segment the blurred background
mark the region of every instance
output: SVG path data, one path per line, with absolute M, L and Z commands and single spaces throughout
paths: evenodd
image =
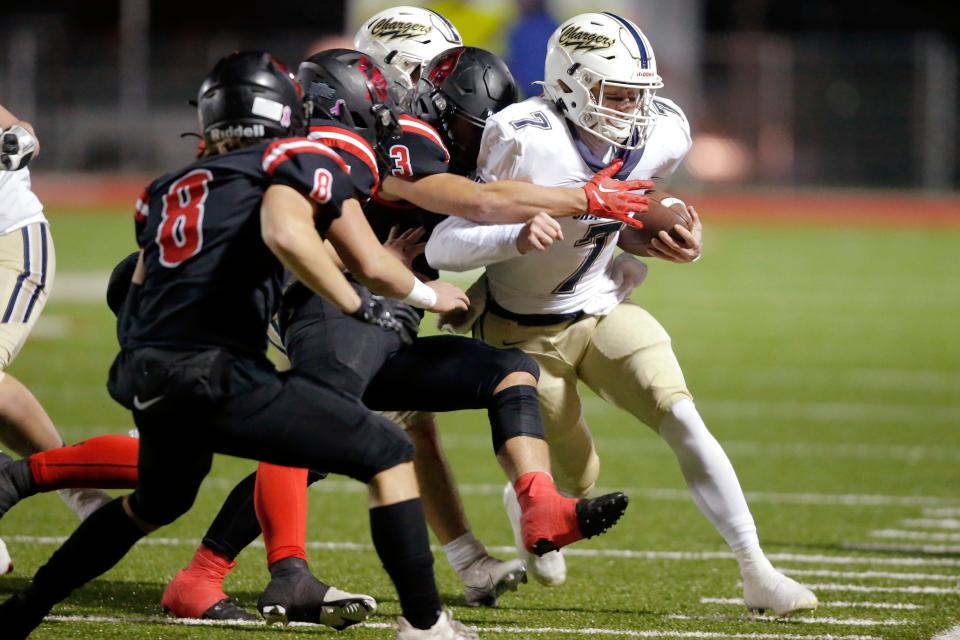
M 541 79 L 546 40 L 559 21 L 585 10 L 608 10 L 634 19 L 651 39 L 666 86 L 660 93 L 678 102 L 691 118 L 696 142 L 678 179 L 692 188 L 733 186 L 866 187 L 952 191 L 960 185 L 958 102 L 960 17 L 935 0 L 919 0 L 909 3 L 879 0 L 870 3 L 815 0 L 793 3 L 766 0 L 606 0 L 600 4 L 575 0 L 443 0 L 421 3 L 443 13 L 458 26 L 467 44 L 492 49 L 507 60 L 526 94 L 536 93 L 530 82 Z M 66 172 L 148 174 L 181 165 L 197 142 L 179 134 L 196 130 L 195 113 L 188 103 L 211 64 L 227 51 L 240 48 L 266 48 L 292 66 L 314 49 L 347 45 L 361 21 L 390 4 L 379 0 L 286 0 L 282 4 L 171 0 L 93 0 L 82 2 L 36 1 L 4 4 L 0 45 L 0 101 L 18 115 L 36 123 L 44 151 L 34 173 Z

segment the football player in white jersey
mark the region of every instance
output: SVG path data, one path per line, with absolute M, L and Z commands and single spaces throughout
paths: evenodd
M 773 568 L 760 548 L 756 528 L 731 463 L 702 420 L 686 386 L 666 331 L 651 315 L 631 301 L 616 268 L 615 251 L 621 224 L 584 215 L 558 220 L 543 218 L 524 225 L 478 225 L 461 218 L 449 218 L 436 228 L 426 248 L 427 261 L 435 268 L 461 271 L 486 266 L 487 309 L 473 329 L 478 336 L 497 347 L 518 347 L 534 357 L 542 369 L 538 388 L 556 485 L 571 495 L 584 496 L 595 486 L 600 464 L 583 414 L 576 384 L 580 379 L 607 401 L 627 411 L 659 433 L 674 450 L 695 503 L 726 540 L 740 564 L 746 606 L 754 610 L 773 610 L 779 615 L 816 608 L 815 594 Z M 649 41 L 632 22 L 609 13 L 587 13 L 568 20 L 555 31 L 548 44 L 543 95 L 509 107 L 487 120 L 478 166 L 478 180 L 525 180 L 552 187 L 582 185 L 597 167 L 619 158 L 623 164 L 616 178 L 644 179 L 669 177 L 691 145 L 689 126 L 679 106 L 654 94 L 662 85 Z M 684 242 L 675 242 L 664 231 L 649 254 L 676 262 L 693 261 L 700 253 L 700 222 L 694 211 L 692 228 L 676 228 Z M 540 558 L 527 557 L 529 570 L 545 584 L 560 584 L 566 579 L 562 555 L 555 551 Z M 508 489 L 504 496 L 509 516 L 516 522 L 516 501 Z
M 0 442 L 23 456 L 63 446 L 63 442 L 48 415 L 33 394 L 6 370 L 20 351 L 46 302 L 55 275 L 55 252 L 42 205 L 31 189 L 28 163 L 39 152 L 39 144 L 30 123 L 20 120 L 0 104 L 0 432 Z M 103 492 L 94 490 L 65 490 L 60 492 L 61 498 L 83 519 L 111 498 Z M 13 568 L 6 547 L 0 539 L 0 575 Z M 10 459 L 0 452 L 0 466 Z
M 391 83 L 394 95 L 403 110 L 409 110 L 409 97 L 419 78 L 421 70 L 433 58 L 446 50 L 463 45 L 459 32 L 447 18 L 432 10 L 413 6 L 396 6 L 382 11 L 367 19 L 355 35 L 354 48 L 372 57 L 380 66 Z

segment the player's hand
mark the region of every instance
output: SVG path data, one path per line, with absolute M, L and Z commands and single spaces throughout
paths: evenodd
M 387 239 L 383 246 L 402 262 L 407 268 L 412 270 L 412 266 L 413 260 L 424 252 L 426 244 L 425 242 L 417 242 L 422 238 L 425 233 L 425 228 L 421 227 L 409 229 L 399 234 L 399 225 L 394 225 L 391 229 Z
M 440 313 L 458 310 L 466 310 L 469 306 L 469 298 L 462 290 L 454 285 L 444 281 L 439 280 L 435 280 L 426 283 L 426 285 L 433 289 L 437 295 L 437 301 L 429 310 Z
M 32 158 L 38 150 L 38 144 L 34 135 L 25 127 L 15 124 L 4 130 L 0 134 L 0 164 L 4 170 L 9 170 L 13 171 L 21 169 L 27 166 Z
M 359 286 L 355 288 L 361 300 L 360 306 L 352 315 L 355 319 L 398 333 L 401 340 L 405 345 L 411 344 L 416 337 L 419 329 L 420 317 L 411 306 L 400 301 L 375 295 L 370 292 L 366 287 Z
M 676 241 L 665 231 L 661 231 L 657 237 L 652 239 L 647 254 L 651 256 L 677 263 L 693 262 L 700 257 L 702 248 L 702 226 L 699 216 L 694 207 L 687 205 L 691 216 L 691 221 L 689 226 L 677 224 L 674 229 L 683 239 L 682 243 Z
M 541 212 L 526 222 L 521 230 L 516 242 L 517 248 L 521 254 L 525 254 L 533 250 L 544 251 L 557 240 L 563 240 L 562 229 L 559 223 L 546 213 Z
M 586 194 L 589 214 L 619 221 L 636 228 L 642 228 L 642 221 L 634 218 L 629 214 L 646 212 L 649 201 L 647 197 L 631 192 L 638 190 L 646 190 L 654 188 L 654 182 L 647 180 L 630 180 L 622 181 L 612 178 L 622 166 L 622 160 L 618 159 L 603 169 L 597 172 L 583 188 Z

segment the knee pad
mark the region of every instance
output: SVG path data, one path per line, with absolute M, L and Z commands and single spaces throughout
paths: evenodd
M 529 385 L 516 385 L 503 390 L 492 397 L 488 410 L 494 453 L 498 452 L 505 442 L 513 437 L 524 436 L 545 439 L 544 429 L 539 408 L 539 402 L 536 388 Z
M 540 375 L 540 368 L 536 361 L 529 355 L 516 348 L 502 351 L 510 356 L 509 363 L 510 363 L 511 373 L 516 372 L 524 372 L 528 373 L 538 380 Z
M 413 446 L 409 437 L 401 427 L 381 416 L 374 414 L 370 414 L 368 424 L 375 429 L 376 437 L 368 439 L 369 445 L 366 449 L 367 458 L 364 465 L 370 470 L 366 477 L 354 476 L 366 483 L 374 476 L 381 472 L 407 462 L 412 462 L 414 454 Z

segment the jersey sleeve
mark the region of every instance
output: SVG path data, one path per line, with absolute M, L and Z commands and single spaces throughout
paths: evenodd
M 666 145 L 667 159 L 663 165 L 657 169 L 658 176 L 665 178 L 671 176 L 681 164 L 692 145 L 691 131 L 689 123 L 681 108 L 668 98 L 656 97 L 653 103 L 654 107 L 663 119 L 665 125 L 669 126 L 671 134 Z
M 513 135 L 513 129 L 494 118 L 489 118 L 487 122 L 483 133 L 477 167 L 477 179 L 481 182 L 492 182 L 498 180 L 509 179 L 514 177 L 521 159 L 521 142 Z
M 339 216 L 342 203 L 355 196 L 355 188 L 350 176 L 350 168 L 336 152 L 321 143 L 304 138 L 292 138 L 276 141 L 267 148 L 262 157 L 261 167 L 269 182 L 289 186 L 320 205 L 317 215 L 317 227 L 323 231 L 335 217 Z
M 390 163 L 388 170 L 390 174 L 400 177 L 419 177 L 448 172 L 450 155 L 439 133 L 426 122 L 403 114 L 399 120 L 402 132 L 400 136 L 383 142 L 382 145 Z
M 145 188 L 135 203 L 134 210 L 135 234 L 138 247 L 143 247 L 143 243 L 141 238 L 146 225 L 149 212 L 149 188 Z
M 317 141 L 334 150 L 350 168 L 350 176 L 359 195 L 365 198 L 370 197 L 379 185 L 379 173 L 376 156 L 372 148 L 367 141 L 354 131 L 338 122 L 330 120 L 311 121 L 308 138 Z

